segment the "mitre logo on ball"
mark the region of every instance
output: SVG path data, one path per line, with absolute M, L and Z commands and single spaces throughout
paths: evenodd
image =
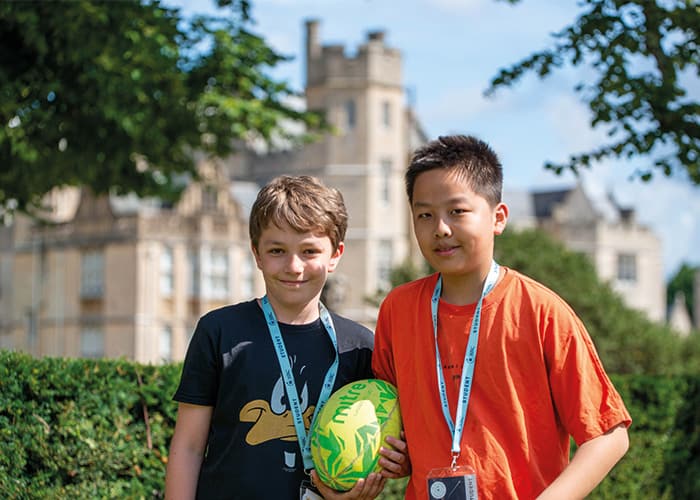
M 343 386 L 334 393 L 319 413 L 311 431 L 310 444 L 312 459 L 316 470 L 322 481 L 334 489 L 342 491 L 351 489 L 358 480 L 379 469 L 379 448 L 385 444 L 385 437 L 389 435 L 399 438 L 402 426 L 397 390 L 391 383 L 376 379 L 363 379 Z

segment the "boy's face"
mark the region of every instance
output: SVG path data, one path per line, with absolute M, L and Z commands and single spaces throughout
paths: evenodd
M 502 202 L 493 208 L 484 197 L 475 193 L 466 181 L 462 179 L 452 169 L 434 169 L 419 174 L 414 185 L 412 206 L 413 224 L 416 237 L 422 254 L 435 270 L 447 276 L 465 276 L 475 273 L 483 273 L 489 266 L 493 257 L 494 235 L 501 234 L 505 228 L 507 217 L 507 207 Z
M 265 283 L 267 295 L 280 322 L 289 322 L 297 318 L 304 312 L 317 313 L 319 296 L 329 273 L 334 271 L 345 248 L 341 242 L 339 248 L 334 251 L 329 237 L 316 235 L 312 233 L 299 233 L 288 226 L 280 228 L 271 223 L 262 231 L 257 248 L 253 248 L 257 266 L 262 272 Z

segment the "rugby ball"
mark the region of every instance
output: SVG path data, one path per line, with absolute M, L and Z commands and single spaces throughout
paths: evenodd
M 397 389 L 390 383 L 377 379 L 364 379 L 347 384 L 334 392 L 319 413 L 310 434 L 310 449 L 313 462 L 318 475 L 325 484 L 336 490 L 343 491 L 351 489 L 359 479 L 364 478 L 370 473 L 379 470 L 379 448 L 385 444 L 385 436 L 401 437 L 402 424 Z

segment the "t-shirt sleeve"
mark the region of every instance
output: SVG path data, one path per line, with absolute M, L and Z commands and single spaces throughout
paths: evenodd
M 391 332 L 391 311 L 392 309 L 390 299 L 386 298 L 380 307 L 374 338 L 374 350 L 372 356 L 372 370 L 376 378 L 381 379 L 396 385 L 396 377 L 393 358 Z
M 621 423 L 627 426 L 631 425 L 631 418 L 620 396 L 605 371 L 590 337 L 583 324 L 566 305 L 550 324 L 545 336 L 545 352 L 548 361 L 550 384 L 553 399 L 560 419 L 566 429 L 578 445 L 601 435 Z
M 210 320 L 205 316 L 199 320 L 192 337 L 185 358 L 180 383 L 173 398 L 177 402 L 207 406 L 215 406 L 218 389 L 218 372 L 216 343 L 214 337 L 216 329 Z

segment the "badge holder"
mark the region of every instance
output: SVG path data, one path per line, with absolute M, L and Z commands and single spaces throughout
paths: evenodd
M 323 498 L 316 488 L 314 486 L 310 479 L 306 479 L 301 482 L 300 489 L 299 500 L 323 500 Z
M 467 465 L 457 466 L 453 460 L 453 465 L 449 467 L 432 469 L 429 473 L 427 477 L 429 500 L 478 500 L 477 489 L 476 474 L 474 469 Z

